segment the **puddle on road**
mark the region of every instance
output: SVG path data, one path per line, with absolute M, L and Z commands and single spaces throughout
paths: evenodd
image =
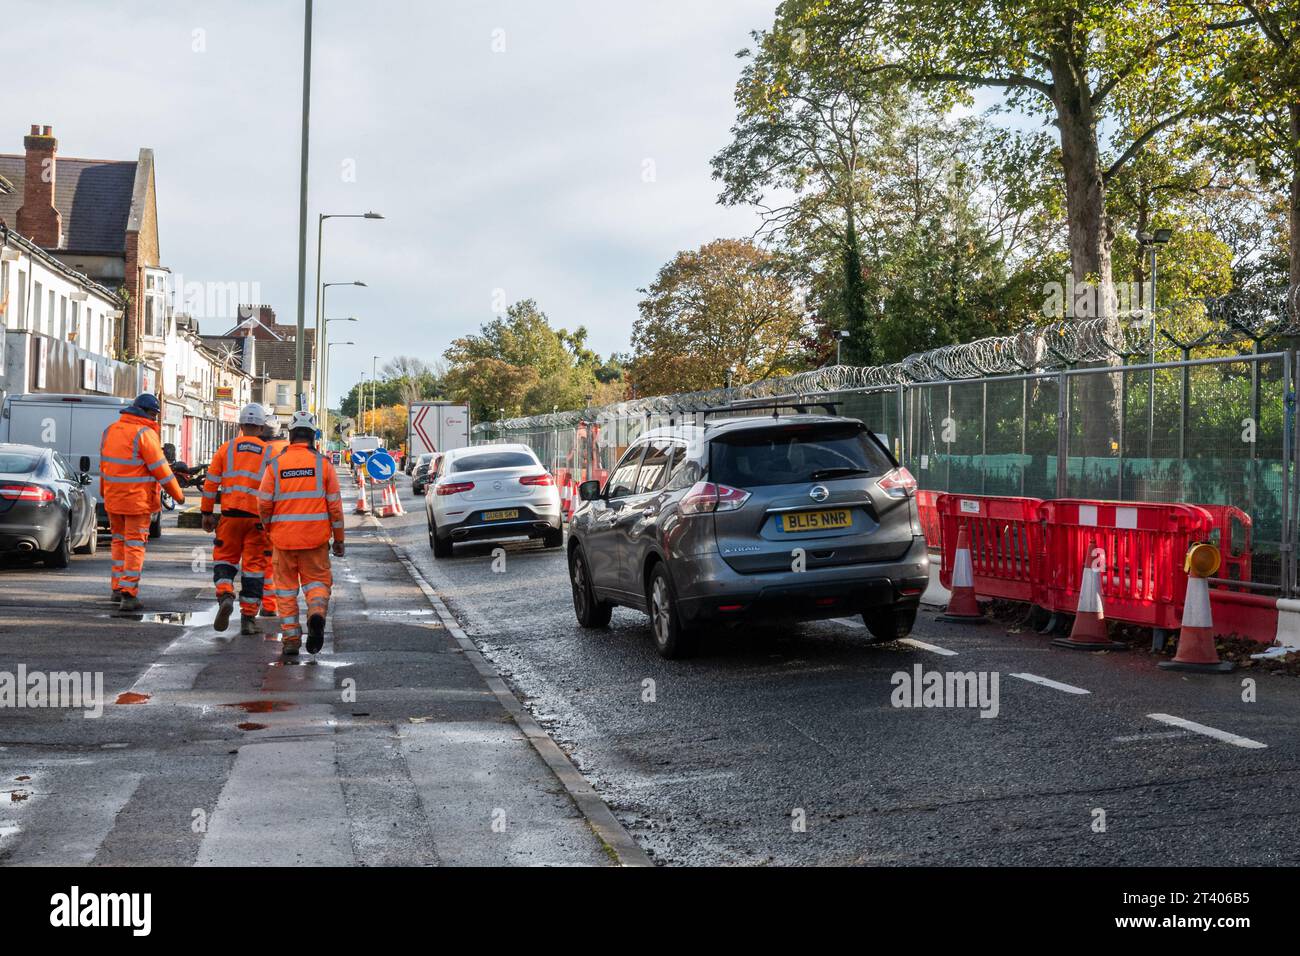
M 134 704 L 138 704 L 146 702 L 151 698 L 151 695 L 132 692 L 124 692 L 117 697 L 115 703 L 125 705 Z
M 265 729 L 267 725 L 259 723 L 249 722 L 243 722 L 237 725 L 238 729 L 246 731 L 252 731 Z
M 200 611 L 169 611 L 122 615 L 114 613 L 96 615 L 97 619 L 132 620 L 142 623 L 166 624 L 176 626 L 210 626 L 215 619 L 216 609 L 211 609 Z

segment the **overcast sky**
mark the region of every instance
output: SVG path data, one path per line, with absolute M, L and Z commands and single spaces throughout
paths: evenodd
M 333 401 L 372 363 L 403 353 L 434 361 L 451 341 L 491 318 L 496 289 L 509 301 L 534 297 L 557 327 L 585 326 L 600 353 L 627 349 L 638 293 L 674 253 L 720 236 L 748 235 L 756 223 L 750 210 L 719 208 L 708 160 L 729 139 L 733 89 L 749 30 L 770 26 L 777 0 L 602 0 L 433 2 L 316 0 L 313 66 L 308 317 L 313 316 L 315 214 L 378 211 L 387 219 L 326 222 L 325 281 L 365 281 L 370 288 L 330 290 L 327 313 L 362 320 L 331 325 L 331 338 L 357 341 L 357 347 L 334 349 Z M 243 283 L 289 323 L 296 317 L 299 134 L 303 3 L 290 0 L 98 0 L 4 0 L 0 50 L 7 68 L 0 104 L 0 152 L 18 153 L 31 123 L 52 125 L 64 156 L 133 159 L 144 145 L 156 151 L 162 261 L 185 283 Z M 205 333 L 223 332 L 229 323 L 193 302 Z

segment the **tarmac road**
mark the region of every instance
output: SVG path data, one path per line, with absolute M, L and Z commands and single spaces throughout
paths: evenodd
M 618 608 L 608 631 L 584 631 L 574 622 L 563 549 L 546 552 L 537 541 L 506 543 L 504 569 L 494 573 L 492 544 L 458 545 L 452 558 L 434 561 L 427 543 L 422 504 L 402 481 L 408 515 L 381 521 L 386 534 L 418 564 L 476 641 L 656 862 L 674 864 L 1248 865 L 1300 863 L 1294 822 L 1300 807 L 1300 684 L 1293 678 L 1254 671 L 1209 675 L 1162 672 L 1146 652 L 1088 654 L 1052 648 L 1044 637 L 995 625 L 973 627 L 936 622 L 934 609 L 923 610 L 911 643 L 869 646 L 860 622 L 844 620 L 793 626 L 751 626 L 715 633 L 692 659 L 665 662 L 655 654 L 644 615 Z M 998 675 L 998 715 L 983 718 L 975 708 L 893 707 L 894 675 L 929 671 Z M 1243 701 L 1243 680 L 1255 681 L 1256 702 Z

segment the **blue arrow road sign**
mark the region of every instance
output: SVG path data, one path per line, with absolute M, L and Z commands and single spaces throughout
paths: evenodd
M 372 478 L 379 481 L 385 481 L 393 477 L 396 471 L 396 463 L 392 456 L 382 450 L 378 450 L 368 455 L 365 464 L 367 471 Z
M 365 451 L 357 451 L 352 453 L 351 460 L 352 464 L 358 466 L 364 466 L 370 453 Z

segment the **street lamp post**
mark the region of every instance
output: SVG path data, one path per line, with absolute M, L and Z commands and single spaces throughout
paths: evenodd
M 324 354 L 326 346 L 324 324 L 321 319 L 324 307 L 324 300 L 327 289 L 334 286 L 344 286 L 367 287 L 365 282 L 357 280 L 352 281 L 324 283 L 319 289 L 317 308 L 318 312 L 316 332 L 316 363 L 320 364 L 320 357 Z M 320 402 L 320 396 L 322 392 L 319 369 L 316 369 L 316 400 L 313 409 L 317 415 L 319 422 L 321 409 Z
M 328 398 L 329 376 L 329 359 L 328 346 L 334 343 L 328 343 L 324 361 L 321 365 L 320 374 L 320 380 L 317 384 L 317 398 L 318 420 L 324 438 L 328 443 L 328 425 L 329 411 Z M 323 326 L 327 331 L 329 322 L 343 321 L 354 322 L 358 320 L 354 317 L 326 318 Z M 321 338 L 328 338 L 324 334 Z
M 850 332 L 847 330 L 836 330 L 834 334 L 836 342 L 836 366 L 841 365 L 841 351 L 842 343 L 850 337 Z
M 330 342 L 327 346 L 327 352 L 323 366 L 325 370 L 325 375 L 327 378 L 332 355 L 328 350 L 338 345 L 347 346 L 354 346 L 356 342 L 350 341 L 344 342 Z M 328 448 L 329 436 L 327 429 L 327 419 L 321 419 L 321 427 L 323 439 L 326 443 L 326 448 Z M 326 401 L 325 405 L 326 415 L 328 415 L 328 402 Z
M 316 346 L 318 355 L 323 354 L 326 347 L 322 340 L 323 333 L 324 287 L 321 283 L 321 273 L 323 242 L 323 227 L 325 219 L 340 218 L 384 219 L 382 215 L 371 211 L 360 214 L 318 214 L 318 232 L 316 280 Z M 301 340 L 303 335 L 301 308 L 300 306 L 298 335 Z M 302 392 L 301 371 L 301 348 L 299 353 L 299 378 L 298 389 Z M 319 419 L 319 403 L 317 409 Z
M 376 435 L 378 434 L 377 419 L 377 361 L 379 356 L 375 355 L 372 359 L 372 369 L 371 378 L 372 382 L 371 399 L 371 409 L 374 426 L 373 430 Z
M 295 352 L 296 404 L 298 409 L 306 409 L 303 382 L 305 341 L 305 286 L 307 259 L 307 236 L 310 105 L 313 1 L 305 0 L 300 162 L 298 277 Z
M 1157 255 L 1159 246 L 1169 243 L 1173 230 L 1165 228 L 1153 232 L 1143 231 L 1138 234 L 1139 245 L 1149 250 L 1150 262 L 1150 288 L 1147 313 L 1149 324 L 1149 359 L 1152 364 L 1156 362 L 1157 308 Z M 1148 397 L 1148 421 L 1147 458 L 1151 459 L 1153 452 L 1155 405 L 1155 371 L 1153 367 L 1150 371 Z

